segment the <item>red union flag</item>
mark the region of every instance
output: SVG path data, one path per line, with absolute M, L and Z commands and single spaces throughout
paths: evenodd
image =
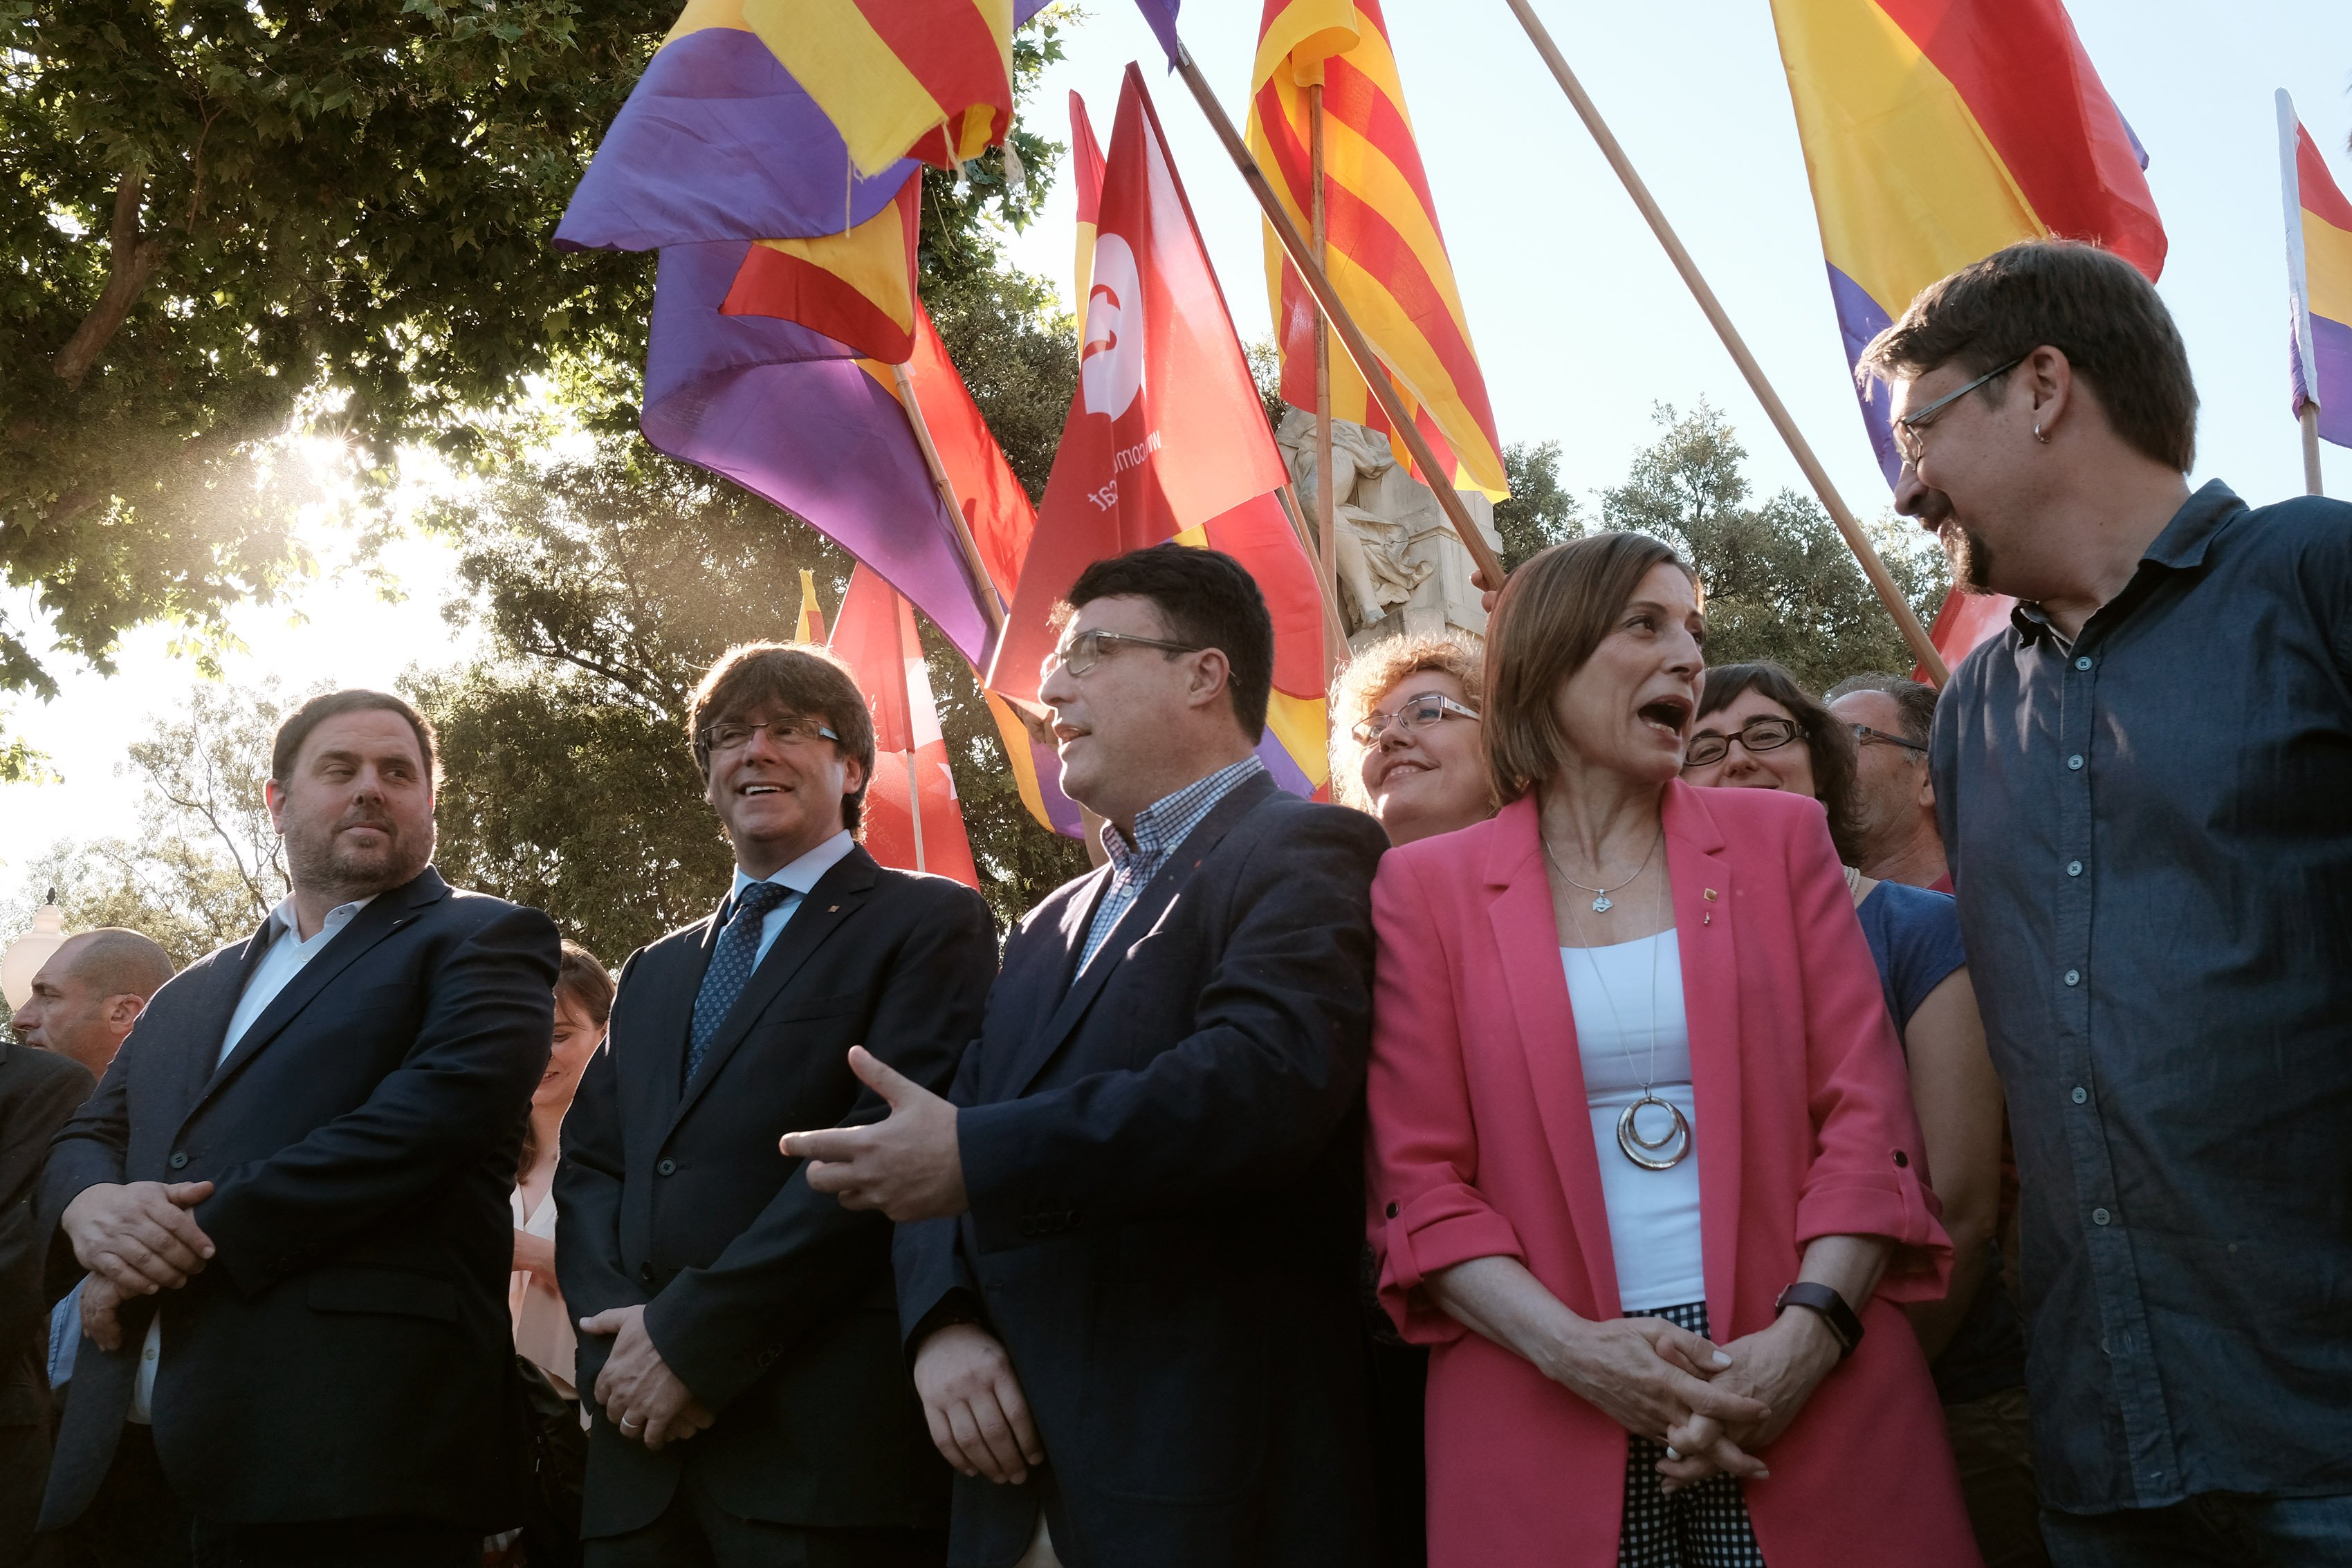
M 882 577 L 858 565 L 836 613 L 830 649 L 850 664 L 875 719 L 876 765 L 864 806 L 866 848 L 884 866 L 949 876 L 976 889 L 980 884 L 954 787 L 912 608 Z
M 1171 540 L 1221 549 L 1238 558 L 1256 579 L 1276 623 L 1276 703 L 1264 755 L 1283 783 L 1305 792 L 1322 781 L 1320 696 L 1325 680 L 1321 612 L 1314 575 L 1275 494 L 1289 479 L 1138 68 L 1128 67 L 1105 167 L 1083 323 L 1079 382 L 987 685 L 1008 697 L 1034 702 L 1041 662 L 1054 648 L 1051 611 L 1091 561 Z

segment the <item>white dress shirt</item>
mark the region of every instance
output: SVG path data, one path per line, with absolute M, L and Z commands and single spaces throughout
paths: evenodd
M 327 914 L 319 931 L 307 940 L 300 937 L 291 894 L 274 909 L 263 931 L 273 938 L 247 980 L 219 1048 L 216 1063 L 226 1060 L 258 1017 L 304 967 L 370 903 L 374 895 L 338 905 Z M 143 1345 L 127 1419 L 141 1425 L 152 1424 L 152 1401 L 161 1344 L 160 1309 L 150 1325 Z
M 732 913 L 735 897 L 754 882 L 762 880 L 788 888 L 795 895 L 782 900 L 765 915 L 753 962 L 755 967 L 763 960 L 802 902 L 822 877 L 857 846 L 852 833 L 845 829 L 764 879 L 751 877 L 738 866 L 727 907 L 722 912 L 721 929 Z

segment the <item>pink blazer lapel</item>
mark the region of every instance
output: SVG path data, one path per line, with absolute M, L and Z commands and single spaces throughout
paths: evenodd
M 1736 894 L 1727 844 L 1699 791 L 1677 779 L 1667 784 L 1663 816 L 1692 1061 L 1701 1192 L 1703 1259 L 1711 1329 L 1718 1342 L 1733 1336 L 1733 1303 L 1742 1190 L 1742 1093 L 1737 956 L 1732 911 Z
M 1535 801 L 1531 796 L 1504 808 L 1496 821 L 1486 869 L 1488 915 L 1545 1138 L 1571 1217 L 1590 1291 L 1590 1311 L 1603 1319 L 1620 1315 L 1620 1296 L 1574 1022 L 1559 954 L 1550 894 L 1540 852 Z

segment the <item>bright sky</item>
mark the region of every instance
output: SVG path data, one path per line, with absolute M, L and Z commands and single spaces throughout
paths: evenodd
M 1630 453 L 1652 437 L 1651 406 L 1710 400 L 1742 431 L 1762 488 L 1803 486 L 1738 373 L 1501 0 L 1391 0 L 1389 18 L 1417 131 L 1505 441 L 1559 439 L 1568 484 L 1587 495 L 1621 479 Z M 2251 500 L 2274 499 L 2301 488 L 2298 435 L 2286 409 L 2284 230 L 2272 93 L 2285 86 L 2344 184 L 2352 189 L 2352 8 L 2336 0 L 2070 0 L 2070 10 L 2105 84 L 2152 156 L 2148 175 L 2170 237 L 2161 289 L 2185 333 L 2203 401 L 2197 481 L 2219 476 Z M 1809 190 L 1767 0 L 1690 0 L 1667 7 L 1538 3 L 1556 38 L 1857 512 L 1876 515 L 1886 498 L 1846 382 Z M 49 752 L 64 784 L 0 787 L 0 901 L 14 899 L 24 863 L 58 839 L 129 831 L 137 792 L 113 770 L 149 715 L 171 713 L 197 674 L 153 629 L 129 641 L 115 680 L 73 674 L 55 705 L 15 704 L 7 725 Z M 1079 90 L 1108 139 L 1126 62 L 1140 60 L 1243 338 L 1269 333 L 1258 217 L 1247 193 L 1127 0 L 1087 0 L 1092 11 L 1032 103 L 1042 131 L 1066 141 L 1066 93 Z M 411 542 L 392 552 L 408 598 L 387 605 L 355 574 L 319 580 L 286 606 L 241 612 L 231 678 L 385 685 L 408 666 L 461 657 L 437 612 L 449 586 L 446 549 Z M 1185 0 L 1182 33 L 1238 124 L 1261 6 L 1255 0 Z M 1044 218 L 1010 246 L 1018 265 L 1070 287 L 1073 207 L 1058 179 Z M 2329 489 L 2352 497 L 2352 452 L 2328 447 Z

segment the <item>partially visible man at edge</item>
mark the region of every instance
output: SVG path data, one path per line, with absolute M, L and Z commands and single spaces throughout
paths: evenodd
M 1263 734 L 1273 665 L 1272 625 L 1257 586 L 1231 557 L 1168 544 L 1094 563 L 1069 591 L 1075 611 L 1042 683 L 1071 797 L 1106 818 L 1107 863 L 1033 909 L 1009 940 L 981 1039 L 965 1053 L 950 1100 L 888 1083 L 894 1115 L 877 1127 L 791 1134 L 786 1151 L 812 1158 L 811 1185 L 901 1221 L 896 1255 L 901 1317 L 933 1438 L 958 1470 L 950 1548 L 957 1568 L 1360 1568 L 1374 1558 L 1360 1312 L 1360 1109 L 1370 1026 L 1370 886 L 1386 836 L 1370 817 L 1284 794 L 1253 752 Z
M 1928 765 L 1929 741 L 1938 695 L 1934 687 L 1897 675 L 1863 674 L 1840 682 L 1823 699 L 1832 716 L 1852 727 L 1857 743 L 1855 812 L 1862 858 L 1857 868 L 1868 877 L 1950 894 L 1952 886 L 1937 818 L 1933 778 Z
M 435 737 L 413 707 L 390 694 L 345 690 L 310 699 L 278 729 L 265 799 L 286 844 L 291 892 L 251 938 L 203 958 L 158 991 L 92 1098 L 58 1136 L 41 1191 L 40 1220 L 58 1230 L 52 1284 L 66 1257 L 84 1270 L 81 1343 L 40 1521 L 53 1531 L 85 1517 L 146 1540 L 118 1539 L 100 1560 L 412 1567 L 477 1561 L 483 1533 L 511 1522 L 509 1196 L 525 1107 L 547 1061 L 559 936 L 543 913 L 451 888 L 432 870 Z
M 27 1555 L 47 1469 L 51 1395 L 46 1365 L 50 1337 L 44 1278 L 45 1250 L 35 1226 L 33 1200 L 54 1133 L 93 1090 L 149 998 L 172 976 L 173 965 L 162 948 L 138 931 L 107 926 L 68 936 L 35 974 L 31 994 L 12 1019 L 16 1045 L 0 1044 L 0 1563 L 20 1562 Z
M 2218 480 L 2190 493 L 2197 400 L 2182 340 L 2155 289 L 2127 263 L 2084 245 L 2013 246 L 1932 286 L 1864 352 L 1864 366 L 1888 383 L 1904 468 L 1896 505 L 1940 536 L 1962 585 L 2019 599 L 2011 627 L 1964 661 L 1940 700 L 1932 743 L 1937 802 L 1991 1051 L 2005 1082 L 2021 1179 L 2030 1385 L 2047 1544 L 2061 1568 L 2259 1563 L 2286 1568 L 2352 1561 L 2352 506 L 2310 497 L 2252 510 Z

